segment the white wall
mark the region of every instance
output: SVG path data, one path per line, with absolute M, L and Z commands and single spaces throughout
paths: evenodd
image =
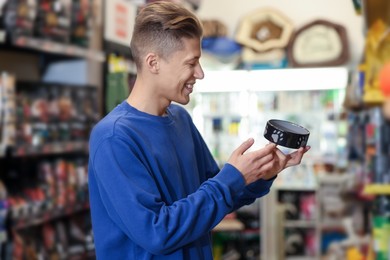
M 307 23 L 319 18 L 323 19 L 327 19 L 333 22 L 343 25 L 347 29 L 351 56 L 350 66 L 355 66 L 359 63 L 364 44 L 363 17 L 356 14 L 353 5 L 352 0 L 202 0 L 201 8 L 196 12 L 201 19 L 218 19 L 227 25 L 231 38 L 239 24 L 241 17 L 250 12 L 258 8 L 267 7 L 272 7 L 277 9 L 290 19 L 297 28 Z

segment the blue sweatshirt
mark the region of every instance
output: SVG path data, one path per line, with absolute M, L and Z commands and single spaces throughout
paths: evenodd
M 97 259 L 126 259 L 130 260 L 149 259 L 183 259 L 187 260 L 212 259 L 212 251 L 210 232 L 226 215 L 244 205 L 252 203 L 255 199 L 268 193 L 272 181 L 261 180 L 247 186 L 240 172 L 228 163 L 220 170 L 186 110 L 180 106 L 171 104 L 167 111 L 168 115 L 164 117 L 155 116 L 139 111 L 124 101 L 97 124 L 92 131 L 90 140 L 89 177 L 89 189 L 92 221 Z

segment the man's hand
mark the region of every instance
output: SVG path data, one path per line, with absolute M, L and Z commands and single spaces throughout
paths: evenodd
M 298 165 L 300 164 L 304 154 L 312 147 L 308 146 L 305 146 L 307 147 L 302 147 L 300 148 L 296 151 L 290 154 L 285 155 L 284 153 L 277 148 L 275 150 L 275 155 L 274 159 L 273 166 L 268 172 L 264 174 L 262 178 L 266 180 L 268 180 L 272 178 L 285 169 L 292 166 Z
M 303 156 L 310 148 L 310 146 L 306 146 L 305 148 L 300 148 L 295 152 L 286 155 L 276 147 L 276 145 L 272 143 L 268 144 L 263 148 L 250 152 L 244 153 L 254 144 L 254 140 L 250 138 L 239 146 L 231 155 L 227 163 L 231 164 L 241 172 L 247 185 L 260 179 L 269 180 L 286 168 L 300 164 Z
M 277 157 L 276 149 L 276 145 L 271 143 L 267 145 L 263 148 L 258 150 L 246 153 L 245 153 L 254 143 L 254 139 L 250 138 L 239 146 L 232 154 L 229 159 L 227 163 L 231 164 L 240 171 L 244 178 L 247 185 L 263 177 L 267 173 L 273 169 L 275 162 L 274 158 Z

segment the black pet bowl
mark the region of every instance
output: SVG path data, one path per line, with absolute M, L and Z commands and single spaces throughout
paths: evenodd
M 298 149 L 298 148 L 306 146 L 310 133 L 307 129 L 301 126 L 294 123 L 282 120 L 272 119 L 267 122 L 267 124 L 264 133 L 264 137 L 271 142 L 288 148 Z

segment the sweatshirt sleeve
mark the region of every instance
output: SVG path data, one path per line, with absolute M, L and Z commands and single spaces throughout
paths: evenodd
M 154 254 L 167 254 L 195 240 L 211 230 L 214 226 L 218 224 L 227 213 L 231 212 L 237 203 L 236 197 L 246 186 L 240 173 L 232 165 L 225 165 L 217 175 L 201 184 L 198 190 L 188 196 L 168 205 L 163 200 L 158 183 L 154 178 L 150 168 L 143 162 L 142 151 L 138 151 L 127 141 L 111 137 L 101 142 L 99 147 L 95 148 L 91 163 L 93 175 L 98 191 L 90 196 L 98 196 L 111 219 L 125 234 L 141 247 Z
M 246 186 L 239 194 L 235 200 L 234 207 L 235 208 L 232 210 L 236 210 L 245 205 L 248 205 L 252 203 L 258 198 L 259 198 L 268 194 L 273 183 L 277 176 L 275 176 L 275 177 L 269 180 L 265 180 L 261 179 L 251 184 Z

